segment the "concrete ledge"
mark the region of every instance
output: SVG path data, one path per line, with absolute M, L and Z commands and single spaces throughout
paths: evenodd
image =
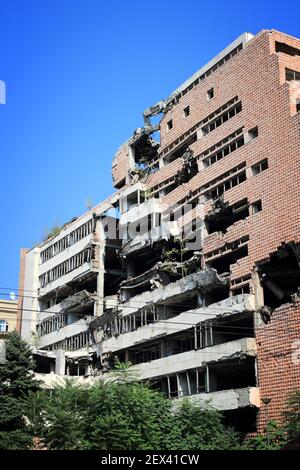
M 148 362 L 132 366 L 132 370 L 136 373 L 137 378 L 142 380 L 159 377 L 195 368 L 199 368 L 211 361 L 217 361 L 233 355 L 239 353 L 245 354 L 251 356 L 256 356 L 256 343 L 255 338 L 244 338 L 241 339 L 197 350 L 193 350 L 163 358 Z
M 203 393 L 186 397 L 181 397 L 174 400 L 174 405 L 179 404 L 183 398 L 188 398 L 196 403 L 200 403 L 204 405 L 207 405 L 219 410 L 230 410 L 247 407 L 248 406 L 254 406 L 260 408 L 259 388 L 255 387 L 246 387 L 246 388 L 226 390 L 208 393 Z

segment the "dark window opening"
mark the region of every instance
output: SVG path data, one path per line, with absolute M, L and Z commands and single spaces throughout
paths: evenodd
M 173 123 L 172 119 L 168 121 L 167 124 L 168 130 L 171 130 L 173 127 Z
M 202 132 L 203 137 L 204 136 L 211 132 L 215 129 L 223 124 L 227 121 L 232 118 L 237 114 L 242 111 L 242 106 L 241 102 L 240 102 L 235 105 L 229 110 L 224 112 L 219 116 L 201 128 Z
M 265 159 L 252 166 L 252 173 L 254 176 L 258 174 L 267 169 L 268 169 L 268 159 Z
M 190 114 L 190 107 L 188 106 L 186 107 L 185 107 L 183 111 L 184 115 L 184 117 L 188 117 Z
M 281 52 L 291 56 L 295 56 L 300 55 L 300 50 L 284 43 L 278 42 L 276 40 L 275 45 L 275 51 L 277 52 Z
M 183 155 L 193 143 L 197 141 L 197 133 L 195 132 L 189 136 L 184 142 L 184 144 L 179 147 L 173 152 L 169 155 L 164 158 L 164 164 L 168 164 L 172 162 L 178 158 L 183 156 Z
M 219 302 L 229 297 L 229 289 L 228 285 L 224 285 L 226 286 L 219 286 L 209 291 L 206 296 L 206 305 L 208 305 L 208 306 L 213 303 Z
M 55 370 L 55 359 L 52 359 L 44 357 L 38 355 L 34 355 L 34 359 L 35 365 L 34 371 L 37 373 L 47 374 L 50 373 Z
M 207 93 L 207 98 L 208 102 L 210 100 L 214 97 L 214 88 L 212 88 L 208 90 Z
M 206 263 L 207 267 L 212 268 L 217 270 L 218 274 L 225 274 L 230 273 L 230 266 L 235 263 L 240 259 L 244 257 L 248 256 L 248 247 L 249 246 L 245 245 L 241 247 L 240 247 L 235 250 L 234 250 L 227 254 L 221 256 Z
M 211 213 L 206 216 L 205 220 L 206 228 L 209 235 L 215 232 L 221 232 L 226 233 L 227 229 L 232 225 L 238 221 L 247 218 L 249 215 L 249 206 L 246 198 L 238 203 L 231 206 L 224 204 L 215 204 L 215 209 Z
M 300 72 L 294 71 L 295 70 L 286 69 L 286 80 L 289 81 L 300 81 Z
M 219 320 L 212 325 L 213 344 L 221 344 L 239 339 L 246 338 L 255 337 L 254 333 L 253 314 L 246 312 L 248 313 L 235 314 Z
M 249 139 L 250 141 L 253 140 L 258 137 L 258 127 L 256 127 L 248 131 Z
M 223 413 L 224 418 L 224 422 L 227 426 L 232 427 L 237 431 L 245 434 L 251 432 L 257 432 L 257 425 L 256 425 L 258 410 L 255 406 L 247 406 L 247 407 L 235 409 L 236 410 L 225 410 Z
M 210 384 L 210 392 L 225 390 L 236 389 L 254 386 L 256 386 L 255 367 L 254 358 L 248 358 L 237 361 L 227 362 L 221 362 L 215 366 L 209 366 Z
M 262 201 L 260 200 L 257 201 L 251 204 L 252 214 L 255 214 L 261 211 L 262 211 Z
M 232 288 L 232 293 L 233 295 L 248 294 L 250 293 L 250 287 L 249 283 L 247 283 L 241 286 L 236 288 Z
M 261 284 L 263 288 L 264 298 L 264 304 L 271 308 L 276 308 L 283 304 L 290 302 L 294 299 L 294 297 L 298 298 L 300 286 L 300 274 L 299 245 L 287 244 L 282 247 L 270 256 L 270 260 L 266 263 L 259 265 L 260 276 Z

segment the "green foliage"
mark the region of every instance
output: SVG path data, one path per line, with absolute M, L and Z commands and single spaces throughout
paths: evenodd
M 114 368 L 111 373 L 114 378 L 112 382 L 116 382 L 125 383 L 134 381 L 138 379 L 136 372 L 130 367 L 132 366 L 131 362 L 121 362 L 117 356 L 115 360 L 115 364 Z
M 283 413 L 283 415 L 285 422 L 285 429 L 287 433 L 289 441 L 292 440 L 300 436 L 300 390 L 296 390 L 289 398 L 287 402 L 287 406 Z
M 57 387 L 53 392 L 52 397 L 44 402 L 40 394 L 40 399 L 31 408 L 36 415 L 31 414 L 32 426 L 39 419 L 37 437 L 42 437 L 45 445 L 48 449 L 124 450 L 172 450 L 183 449 L 190 450 L 213 449 L 233 449 L 239 447 L 239 435 L 223 424 L 221 414 L 214 410 L 202 408 L 187 401 L 178 406 L 174 409 L 173 403 L 160 393 L 150 388 L 148 384 L 143 384 L 136 382 L 128 382 L 125 374 L 125 380 L 105 383 L 101 382 L 88 388 L 77 386 L 70 382 L 64 387 Z M 119 364 L 123 374 L 126 367 Z
M 34 380 L 32 370 L 34 366 L 29 346 L 24 342 L 16 332 L 12 332 L 8 336 L 6 343 L 6 362 L 0 365 L 0 449 L 26 449 L 32 442 L 30 433 L 24 416 L 27 404 L 27 399 L 30 393 L 36 392 L 38 388 L 38 383 Z
M 230 450 L 239 449 L 240 435 L 232 429 L 224 425 L 222 414 L 216 410 L 212 408 L 207 404 L 204 406 L 200 404 L 191 402 L 189 399 L 184 399 L 179 405 L 174 413 L 171 440 L 173 441 L 172 450 Z
M 268 422 L 264 431 L 264 434 L 260 434 L 246 441 L 243 445 L 243 450 L 278 450 L 282 448 L 287 442 L 287 438 L 286 431 L 282 428 L 279 427 L 276 421 L 272 420 L 273 421 Z
M 173 401 L 151 388 L 150 384 L 138 382 L 128 363 L 122 363 L 117 360 L 113 380 L 108 382 L 99 381 L 96 385 L 86 387 L 77 385 L 71 380 L 66 381 L 65 386 L 59 386 L 50 393 L 38 388 L 38 384 L 33 378 L 33 364 L 30 349 L 16 333 L 11 333 L 7 342 L 6 349 L 7 363 L 0 365 L 0 449 L 24 449 L 32 447 L 33 437 L 49 450 L 185 450 L 189 451 L 210 450 L 234 450 L 238 449 L 259 450 L 280 450 L 286 443 L 288 439 L 292 439 L 299 434 L 299 405 L 300 391 L 295 392 L 290 398 L 285 413 L 285 426 L 281 428 L 273 421 L 269 422 L 264 433 L 241 444 L 241 435 L 223 423 L 223 414 L 211 407 L 208 403 L 204 405 L 187 399 Z

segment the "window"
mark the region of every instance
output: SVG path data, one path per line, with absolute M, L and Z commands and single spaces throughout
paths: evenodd
M 295 56 L 300 55 L 300 50 L 298 49 L 288 45 L 289 44 L 281 43 L 276 41 L 275 46 L 276 53 L 277 52 L 281 52 L 291 56 Z
M 214 117 L 215 113 L 212 116 L 212 120 L 211 120 L 205 125 L 201 128 L 202 132 L 203 137 L 204 136 L 211 132 L 215 129 L 223 124 L 240 112 L 242 111 L 242 106 L 241 102 L 238 102 L 228 110 L 227 110 L 221 114 L 217 115 L 219 116 Z
M 296 112 L 299 113 L 300 111 L 300 100 L 298 99 L 297 98 L 296 105 Z
M 0 320 L 0 332 L 7 332 L 8 330 L 8 323 L 4 320 Z
M 268 169 L 268 161 L 269 160 L 265 159 L 252 166 L 252 173 L 254 176 L 258 174 L 267 169 Z
M 208 102 L 210 100 L 214 97 L 214 88 L 212 88 L 208 90 L 207 93 L 207 98 Z
M 250 130 L 249 131 L 248 133 L 249 137 L 249 141 L 250 141 L 258 137 L 258 127 L 256 127 Z
M 286 80 L 289 81 L 300 81 L 300 72 L 295 71 L 288 69 L 286 69 Z
M 252 214 L 255 214 L 261 211 L 262 209 L 262 202 L 263 201 L 259 200 L 255 202 L 251 205 L 252 209 Z
M 185 107 L 183 111 L 184 115 L 184 117 L 188 117 L 190 114 L 190 107 L 188 106 L 186 107 Z
M 167 124 L 168 130 L 171 130 L 173 127 L 173 123 L 172 119 L 168 121 Z
M 243 135 L 232 141 L 228 144 L 223 147 L 218 149 L 218 151 L 214 152 L 210 155 L 207 157 L 203 159 L 203 167 L 206 168 L 210 166 L 220 160 L 224 157 L 236 150 L 244 145 L 244 137 Z

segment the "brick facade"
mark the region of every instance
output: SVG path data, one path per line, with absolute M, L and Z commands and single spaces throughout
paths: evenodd
M 296 106 L 300 101 L 300 82 L 286 80 L 286 68 L 300 73 L 300 40 L 274 30 L 264 30 L 252 38 L 236 54 L 194 86 L 175 96 L 171 95 L 160 122 L 160 143 L 158 154 L 161 169 L 147 178 L 146 187 L 152 188 L 175 175 L 184 166 L 180 153 L 170 164 L 168 158 L 184 144 L 192 134 L 194 138 L 188 146 L 193 155 L 197 157 L 198 171 L 190 180 L 160 194 L 161 202 L 168 207 L 194 200 L 205 192 L 204 186 L 222 176 L 239 166 L 245 177 L 243 181 L 223 193 L 224 202 L 233 205 L 246 198 L 249 205 L 261 200 L 261 210 L 229 226 L 225 232 L 206 234 L 202 245 L 203 267 L 206 259 L 212 260 L 211 253 L 239 239 L 247 239 L 248 255 L 240 258 L 230 266 L 230 283 L 238 285 L 242 278 L 251 278 L 258 263 L 268 259 L 284 243 L 300 243 L 299 185 L 300 181 L 300 115 Z M 292 362 L 294 341 L 300 338 L 300 302 L 284 304 L 274 311 L 269 324 L 257 323 L 256 333 L 258 352 L 257 356 L 258 376 L 261 397 L 267 396 L 272 399 L 269 409 L 269 418 L 280 419 L 285 400 L 291 391 L 300 387 L 299 365 Z M 237 131 L 244 135 L 244 145 L 207 167 L 202 164 L 203 154 Z M 216 112 L 222 112 L 230 103 L 241 104 L 241 110 L 221 125 L 205 135 L 201 135 L 201 127 L 205 126 L 205 120 L 212 121 Z M 119 189 L 121 179 L 125 180 L 130 165 L 124 145 L 114 158 L 113 177 Z M 268 168 L 255 175 L 252 167 L 266 158 Z M 202 217 L 212 209 L 213 199 L 204 201 Z M 263 409 L 258 420 L 259 430 L 264 428 L 265 414 Z M 249 140 L 249 132 L 256 127 L 259 134 Z M 250 292 L 257 293 L 255 285 L 250 281 Z M 208 92 L 213 88 L 213 97 L 209 99 Z M 189 220 L 193 219 L 194 212 L 190 212 Z

